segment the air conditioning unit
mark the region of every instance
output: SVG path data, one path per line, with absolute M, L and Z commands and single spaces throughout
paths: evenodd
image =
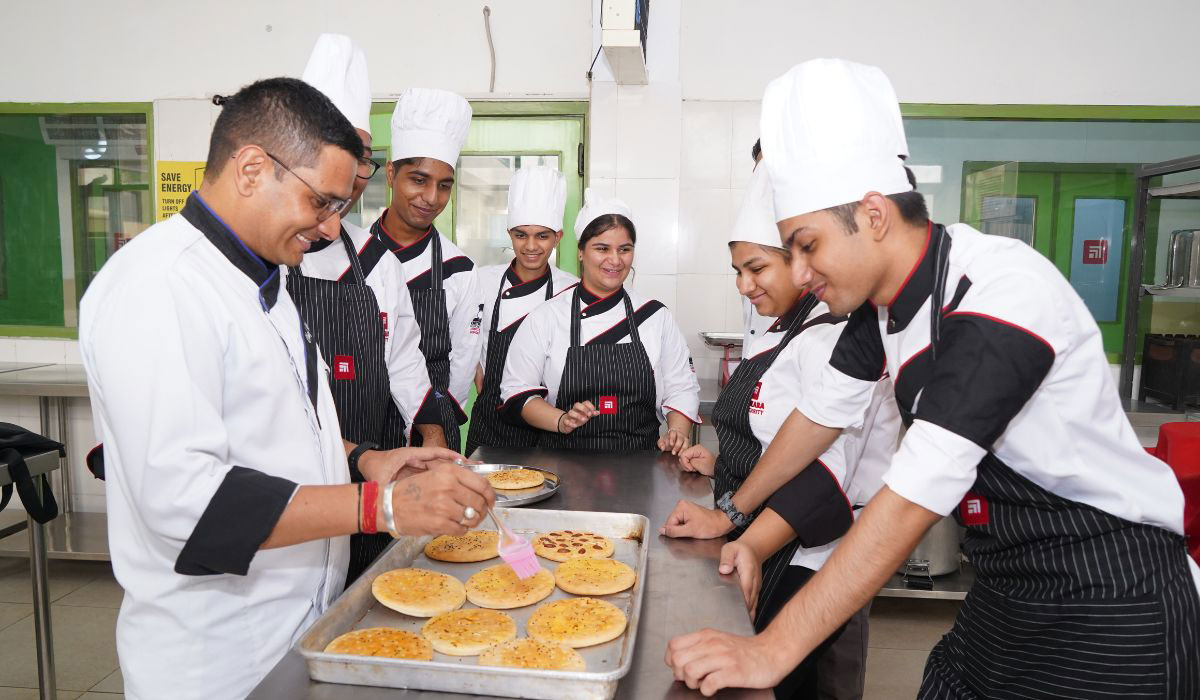
M 649 83 L 646 59 L 646 46 L 649 11 L 648 0 L 602 0 L 601 26 L 602 32 L 601 46 L 618 84 L 640 85 Z

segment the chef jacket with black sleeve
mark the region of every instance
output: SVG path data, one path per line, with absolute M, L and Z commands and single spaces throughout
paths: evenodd
M 486 372 L 490 325 L 498 293 L 501 301 L 496 330 L 502 332 L 522 320 L 535 308 L 547 300 L 545 295 L 547 278 L 543 276 L 523 283 L 514 270 L 515 261 L 505 264 L 491 265 L 477 269 L 478 281 L 482 311 L 482 328 L 480 346 L 480 368 Z M 577 277 L 554 266 L 550 266 L 549 271 L 554 296 L 559 296 L 571 290 L 579 281 Z
M 820 469 L 821 481 L 809 481 L 807 488 L 797 489 L 784 486 L 766 504 L 787 521 L 802 539 L 811 524 L 819 529 L 826 524 L 809 522 L 813 513 L 830 513 L 828 504 L 815 501 L 819 499 L 833 500 L 843 507 L 846 521 L 850 522 L 883 485 L 882 477 L 896 448 L 901 421 L 890 381 L 885 378 L 876 382 L 865 410 L 854 422 L 847 424 L 833 443 L 808 469 Z M 812 404 L 820 402 L 819 384 L 832 352 L 845 326 L 841 323 L 813 323 L 802 331 L 783 349 L 763 375 L 749 407 L 749 422 L 764 454 L 787 418 L 798 408 L 802 396 L 810 396 Z M 759 357 L 777 346 L 784 336 L 784 328 L 777 322 L 747 339 L 743 347 L 743 358 Z M 818 571 L 839 542 L 840 538 L 822 545 L 798 548 L 790 563 Z M 819 319 L 829 314 L 825 304 L 820 303 L 809 314 L 808 319 Z
M 388 250 L 386 246 L 366 230 L 343 220 L 342 226 L 353 242 L 365 273 L 365 281 L 376 297 L 384 330 L 384 356 L 388 370 L 391 395 L 406 425 L 406 438 L 415 423 L 438 425 L 439 418 L 424 360 L 419 349 L 421 334 L 415 318 L 402 264 Z M 321 240 L 305 254 L 299 269 L 305 276 L 334 281 L 354 278 L 345 248 L 340 241 Z
M 125 593 L 116 628 L 117 648 L 127 697 L 188 699 L 245 697 L 342 589 L 348 561 L 348 536 L 259 551 L 300 485 L 348 483 L 349 474 L 336 411 L 318 351 L 305 337 L 298 311 L 281 280 L 282 270 L 254 255 L 193 193 L 182 213 L 149 228 L 115 254 L 95 278 L 81 302 L 80 341 L 97 434 L 105 446 L 107 517 L 113 570 Z
M 501 384 L 501 411 L 507 421 L 521 423 L 520 411 L 527 401 L 536 395 L 555 405 L 570 343 L 570 318 L 573 294 L 562 294 L 532 310 L 519 328 L 510 347 Z M 654 372 L 656 406 L 660 423 L 665 421 L 665 412 L 673 410 L 695 423 L 699 423 L 699 388 L 686 342 L 670 311 L 659 301 L 647 298 L 631 290 L 626 290 L 632 303 L 641 341 Z M 580 341 L 584 344 L 631 343 L 622 295 L 619 291 L 601 298 L 580 286 Z
M 482 322 L 477 277 L 473 261 L 447 237 L 432 227 L 421 239 L 407 246 L 402 246 L 384 232 L 382 240 L 402 263 L 405 279 L 411 292 L 418 289 L 429 289 L 431 284 L 431 253 L 429 243 L 432 235 L 439 235 L 443 257 L 443 280 L 451 344 L 449 388 L 452 398 L 460 407 L 467 399 L 474 380 L 477 365 Z
M 936 360 L 930 360 L 930 290 L 934 264 L 929 245 L 890 305 L 875 307 L 868 303 L 853 313 L 821 379 L 819 394 L 800 397 L 800 410 L 817 423 L 838 428 L 854 420 L 868 402 L 882 371 L 891 375 L 903 418 L 911 423 L 883 480 L 891 490 L 909 501 L 944 516 L 954 510 L 975 483 L 979 464 L 988 454 L 1041 489 L 1124 520 L 1183 534 L 1183 496 L 1170 467 L 1144 452 L 1123 410 L 1095 320 L 1074 289 L 1050 262 L 1021 241 L 983 234 L 962 223 L 946 227 L 952 241 L 942 307 L 943 316 Z M 988 517 L 976 503 L 964 513 L 964 523 Z M 1200 569 L 1189 559 L 1192 575 L 1200 590 Z

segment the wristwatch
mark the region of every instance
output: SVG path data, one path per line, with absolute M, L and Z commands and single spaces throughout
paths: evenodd
M 378 444 L 369 441 L 365 441 L 358 444 L 349 454 L 347 459 L 349 467 L 352 472 L 359 472 L 358 464 L 359 460 L 363 453 L 369 450 L 378 450 Z
M 739 528 L 745 528 L 749 523 L 749 517 L 737 509 L 732 500 L 734 493 L 733 491 L 728 491 L 716 501 L 716 507 L 727 515 L 733 525 Z

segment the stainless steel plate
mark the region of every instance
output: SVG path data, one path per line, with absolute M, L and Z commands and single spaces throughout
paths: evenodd
M 560 486 L 560 480 L 557 474 L 544 468 L 505 464 L 475 464 L 466 466 L 471 470 L 484 475 L 494 472 L 519 469 L 527 469 L 540 472 L 546 477 L 542 485 L 526 489 L 496 489 L 496 507 L 516 507 L 538 502 L 548 499 L 557 492 Z

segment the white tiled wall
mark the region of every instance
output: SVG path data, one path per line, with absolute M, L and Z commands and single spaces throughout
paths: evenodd
M 697 372 L 704 379 L 718 376 L 721 352 L 705 347 L 697 334 L 702 331 L 741 331 L 741 307 L 729 261 L 727 241 L 751 167 L 750 148 L 757 135 L 758 103 L 682 101 L 676 84 L 655 83 L 645 86 L 622 86 L 598 81 L 592 88 L 589 128 L 589 186 L 624 200 L 633 210 L 639 234 L 632 287 L 665 303 L 672 310 L 692 350 Z

